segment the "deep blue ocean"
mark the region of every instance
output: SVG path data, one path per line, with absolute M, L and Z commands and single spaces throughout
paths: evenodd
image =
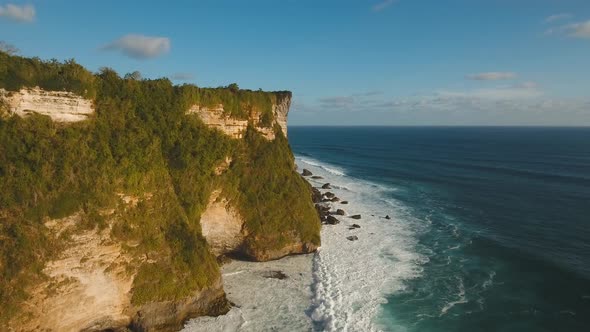
M 420 331 L 590 331 L 590 128 L 436 127 L 289 127 L 289 139 L 294 153 L 336 166 L 352 177 L 395 189 L 388 192 L 389 197 L 404 206 L 404 215 L 425 226 L 415 232 L 417 244 L 414 248 L 427 258 L 421 266 L 421 276 L 405 280 L 403 290 L 384 295 L 387 299 L 376 318 L 385 330 Z

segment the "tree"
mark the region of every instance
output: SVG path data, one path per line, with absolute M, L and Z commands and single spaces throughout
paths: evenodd
M 227 87 L 230 91 L 235 92 L 239 91 L 239 87 L 237 83 L 231 83 L 233 84 L 229 84 Z
M 139 71 L 135 71 L 130 73 L 125 74 L 124 79 L 138 80 L 142 80 L 142 76 L 140 72 Z
M 14 55 L 20 52 L 20 50 L 13 45 L 7 43 L 3 41 L 0 41 L 0 52 L 3 52 L 9 55 Z

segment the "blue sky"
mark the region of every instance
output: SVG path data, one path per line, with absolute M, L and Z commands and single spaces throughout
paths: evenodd
M 353 1 L 293 0 L 121 1 L 66 1 L 62 0 L 0 1 L 0 39 L 17 47 L 22 55 L 62 59 L 74 58 L 92 71 L 108 65 L 122 74 L 137 70 L 150 79 L 165 76 L 202 86 L 218 86 L 236 82 L 243 88 L 294 91 L 294 100 L 289 125 L 590 125 L 590 0 L 361 0 Z

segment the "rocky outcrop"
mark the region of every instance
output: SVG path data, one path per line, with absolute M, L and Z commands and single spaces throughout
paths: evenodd
M 224 106 L 220 104 L 210 107 L 199 105 L 193 105 L 187 112 L 187 114 L 196 114 L 206 125 L 220 130 L 227 135 L 233 138 L 238 139 L 243 138 L 249 124 L 252 124 L 256 130 L 269 140 L 274 140 L 275 136 L 274 128 L 274 124 L 278 124 L 281 128 L 286 138 L 287 134 L 287 117 L 291 101 L 291 96 L 284 96 L 279 99 L 278 103 L 273 105 L 272 109 L 274 121 L 272 125 L 267 127 L 260 125 L 261 113 L 254 111 L 250 112 L 248 119 L 237 119 L 232 117 L 225 113 Z
M 131 331 L 139 331 L 143 332 L 154 331 L 164 332 L 180 330 L 187 319 L 205 315 L 212 316 L 218 316 L 226 313 L 230 310 L 230 305 L 226 298 L 222 285 L 221 278 L 220 278 L 209 287 L 195 293 L 194 296 L 178 301 L 171 301 L 152 303 L 144 305 L 136 310 L 130 325 Z
M 201 223 L 202 233 L 210 246 L 213 253 L 218 256 L 234 252 L 238 250 L 242 244 L 245 238 L 245 232 L 243 231 L 244 221 L 237 211 L 229 203 L 226 199 L 220 197 L 221 190 L 217 190 L 212 193 L 207 207 L 201 216 Z
M 265 239 L 251 236 L 248 232 L 244 219 L 234 207 L 232 207 L 229 201 L 221 196 L 221 190 L 215 190 L 211 195 L 206 210 L 202 213 L 200 221 L 203 235 L 207 241 L 212 251 L 217 257 L 230 254 L 254 261 L 267 261 L 281 258 L 293 254 L 301 254 L 310 253 L 316 251 L 318 246 L 311 243 L 302 242 L 295 233 L 290 233 L 285 235 L 286 240 L 282 247 L 270 249 L 264 249 L 264 246 L 257 245 L 253 246 L 249 244 L 269 243 L 273 239 Z
M 22 117 L 35 113 L 49 116 L 53 121 L 60 122 L 76 122 L 85 120 L 94 113 L 94 107 L 92 101 L 70 92 L 58 91 L 46 91 L 38 88 L 24 88 L 16 92 L 9 92 L 0 88 L 0 98 L 7 108 L 9 114 L 15 114 Z
M 285 236 L 288 239 L 285 245 L 279 248 L 268 249 L 256 247 L 252 247 L 245 245 L 240 253 L 246 258 L 250 260 L 262 262 L 263 261 L 267 261 L 279 259 L 289 255 L 298 254 L 305 254 L 317 251 L 318 246 L 312 243 L 302 242 L 298 237 L 293 234 L 289 234 Z M 256 243 L 261 243 L 270 242 L 269 239 L 255 238 L 251 240 Z

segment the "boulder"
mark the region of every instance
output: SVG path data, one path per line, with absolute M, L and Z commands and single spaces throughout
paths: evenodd
M 320 191 L 316 188 L 312 188 L 312 200 L 314 203 L 318 203 L 322 201 L 322 195 Z
M 335 195 L 335 194 L 331 192 L 328 192 L 324 193 L 324 196 L 330 199 L 336 196 Z
M 389 219 L 388 220 L 392 218 L 388 215 L 387 216 L 386 214 L 385 219 Z
M 330 183 L 327 183 L 321 186 L 323 187 L 320 188 L 325 189 L 331 189 Z
M 283 280 L 288 278 L 288 276 L 284 273 L 282 271 L 275 270 L 271 271 L 268 271 L 262 274 L 264 278 L 275 279 Z
M 354 236 L 350 236 L 346 237 L 349 241 L 353 241 L 358 240 L 358 237 L 353 235 Z
M 342 201 L 339 203 L 344 204 L 348 204 L 348 201 Z
M 326 221 L 327 215 L 328 217 L 328 212 L 330 209 L 331 208 L 320 204 L 315 204 L 315 207 L 318 214 L 322 222 Z
M 340 223 L 340 222 L 341 221 L 336 218 L 330 215 L 329 214 L 326 218 L 326 223 L 332 225 L 334 225 Z
M 323 179 L 323 177 L 319 176 L 313 176 L 310 178 L 315 179 Z
M 346 214 L 344 210 L 340 209 L 337 209 L 335 213 L 333 214 L 338 215 L 344 216 Z
M 351 227 L 351 228 L 355 229 L 353 228 L 361 228 L 361 226 L 357 224 L 352 224 Z
M 313 173 L 306 169 L 303 169 L 302 174 L 304 176 L 309 176 L 313 175 Z
M 350 216 L 350 218 L 355 219 L 361 219 L 361 215 L 354 215 Z
M 338 202 L 341 200 L 337 197 L 333 197 L 331 200 L 331 202 Z

